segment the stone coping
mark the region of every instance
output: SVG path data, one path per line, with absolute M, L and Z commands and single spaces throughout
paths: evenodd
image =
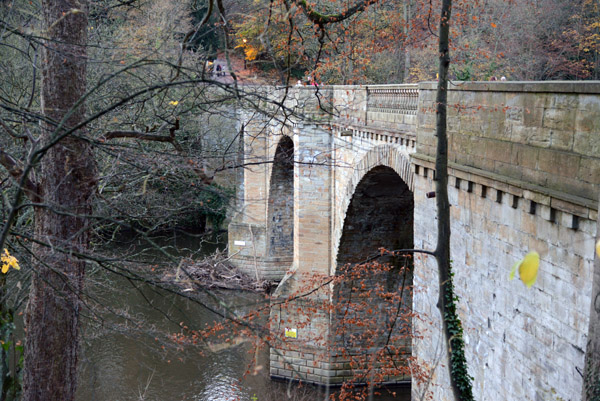
M 496 81 L 492 82 L 488 81 L 451 81 L 449 84 L 449 91 L 474 91 L 497 92 L 521 92 L 544 93 L 561 93 L 584 94 L 600 94 L 600 81 Z M 418 84 L 419 90 L 437 90 L 437 82 L 422 82 Z
M 462 179 L 465 179 L 491 187 L 511 194 L 517 196 L 532 200 L 540 204 L 552 207 L 558 210 L 592 220 L 597 219 L 598 206 L 597 202 L 593 200 L 553 190 L 524 181 L 494 173 L 492 173 L 473 167 L 465 166 L 452 162 L 448 162 L 449 174 Z M 422 165 L 434 170 L 435 162 L 435 157 L 416 153 L 411 155 L 411 160 L 413 164 Z

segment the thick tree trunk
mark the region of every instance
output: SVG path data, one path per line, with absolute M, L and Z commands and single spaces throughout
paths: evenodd
M 600 255 L 596 255 L 594 266 L 591 302 L 590 319 L 588 335 L 588 342 L 586 350 L 586 354 L 584 374 L 584 378 L 583 401 L 595 401 L 600 400 Z M 600 240 L 600 215 L 597 224 L 597 240 Z
M 75 395 L 80 299 L 86 263 L 73 253 L 84 252 L 88 244 L 88 221 L 86 217 L 91 211 L 91 200 L 95 187 L 95 168 L 89 143 L 65 134 L 67 130 L 80 124 L 85 119 L 85 107 L 76 104 L 86 91 L 86 58 L 87 2 L 83 0 L 43 0 L 42 4 L 47 38 L 42 61 L 42 112 L 46 120 L 42 125 L 42 145 L 47 146 L 64 136 L 46 152 L 40 162 L 39 196 L 45 207 L 37 207 L 35 217 L 35 235 L 38 240 L 51 246 L 36 245 L 33 280 L 26 315 L 26 333 L 24 391 L 24 401 L 55 400 L 66 401 L 73 400 Z M 74 133 L 80 137 L 86 133 L 81 129 Z

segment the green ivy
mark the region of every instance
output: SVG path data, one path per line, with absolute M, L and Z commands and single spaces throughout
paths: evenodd
M 473 378 L 468 374 L 467 365 L 465 354 L 465 346 L 463 338 L 463 330 L 461 322 L 456 311 L 456 303 L 460 299 L 454 294 L 453 281 L 453 273 L 450 273 L 450 277 L 445 284 L 445 312 L 444 317 L 450 336 L 449 344 L 450 366 L 452 376 L 456 385 L 460 391 L 461 395 L 459 401 L 474 401 L 474 397 L 472 391 L 472 382 Z
M 199 193 L 195 202 L 198 208 L 198 212 L 206 216 L 208 220 L 212 225 L 213 229 L 218 230 L 227 217 L 227 211 L 230 200 L 232 196 L 232 191 L 215 184 L 211 184 L 209 187 Z
M 586 397 L 587 401 L 600 401 L 600 373 L 596 370 L 592 361 L 588 360 L 587 362 L 586 376 L 584 382 L 585 389 L 586 393 Z

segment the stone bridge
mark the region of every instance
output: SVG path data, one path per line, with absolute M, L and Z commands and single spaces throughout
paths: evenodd
M 460 314 L 464 326 L 467 358 L 477 400 L 579 400 L 590 312 L 592 275 L 600 183 L 600 82 L 476 82 L 451 84 L 449 95 L 449 190 L 452 224 L 452 256 Z M 359 262 L 383 247 L 434 250 L 436 234 L 435 200 L 425 196 L 435 188 L 435 83 L 422 83 L 417 85 L 345 86 L 269 90 L 269 96 L 284 106 L 262 114 L 249 108 L 239 112 L 244 168 L 240 174 L 238 210 L 229 227 L 229 250 L 232 260 L 250 275 L 281 282 L 276 293 L 280 299 L 303 288 L 309 276 L 333 277 L 348 263 Z M 335 312 L 308 303 L 320 300 L 337 304 L 341 293 L 331 284 L 295 301 L 297 308 L 286 311 L 274 307 L 272 329 L 276 337 L 295 327 L 295 334 L 271 350 L 270 376 L 333 385 L 351 377 L 348 361 L 329 347 L 340 337 L 335 332 Z M 429 382 L 412 377 L 413 396 L 430 390 L 435 400 L 449 399 L 449 382 L 437 300 L 437 272 L 434 258 L 415 257 L 409 278 L 413 293 L 403 299 L 416 315 L 411 326 L 413 341 L 404 342 L 405 355 L 412 355 L 413 364 L 433 379 Z M 529 291 L 520 281 L 508 281 L 510 266 L 532 249 L 542 255 L 538 282 Z M 411 380 L 408 376 L 381 376 L 388 382 Z M 300 316 L 301 309 L 311 310 L 309 320 Z

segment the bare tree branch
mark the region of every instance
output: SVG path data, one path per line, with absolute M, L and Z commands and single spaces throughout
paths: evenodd
M 0 163 L 8 172 L 17 184 L 22 179 L 23 175 L 23 169 L 21 163 L 14 158 L 9 154 L 4 151 L 5 150 L 0 149 Z M 26 178 L 24 182 L 23 188 L 25 193 L 30 200 L 37 202 L 39 197 L 38 190 L 38 185 L 30 179 Z
M 343 21 L 349 18 L 355 14 L 363 11 L 369 5 L 376 3 L 377 0 L 361 0 L 347 10 L 336 14 L 324 14 L 317 11 L 309 5 L 306 0 L 292 0 L 293 2 L 301 7 L 307 17 L 314 23 L 322 27 L 324 25 Z

